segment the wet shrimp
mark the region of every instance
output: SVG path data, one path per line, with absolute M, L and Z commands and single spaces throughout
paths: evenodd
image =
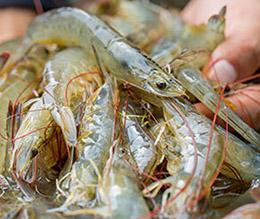
M 77 141 L 76 124 L 73 113 L 73 109 L 77 103 L 81 101 L 83 102 L 91 91 L 91 83 L 93 87 L 92 91 L 101 84 L 101 79 L 97 70 L 95 61 L 86 52 L 79 48 L 69 48 L 63 51 L 62 51 L 46 64 L 44 73 L 43 74 L 44 88 L 45 92 L 43 96 L 43 100 L 46 108 L 50 109 L 52 116 L 55 121 L 62 129 L 65 139 L 69 145 L 75 146 Z M 81 73 L 83 77 L 78 77 L 77 81 L 70 83 L 70 80 L 80 75 Z M 90 88 L 90 91 L 86 90 Z
M 46 64 L 44 80 L 45 87 L 45 91 L 40 98 L 36 99 L 24 118 L 20 127 L 15 137 L 12 165 L 18 175 L 25 174 L 34 156 L 40 151 L 44 141 L 48 140 L 53 131 L 53 126 L 59 125 L 61 128 L 67 143 L 75 146 L 77 140 L 76 125 L 74 117 L 74 113 L 78 104 L 83 102 L 85 98 L 95 90 L 101 80 L 98 74 L 87 74 L 90 71 L 91 72 L 96 69 L 92 69 L 95 65 L 95 61 L 91 60 L 84 51 L 78 48 L 69 48 L 58 53 Z M 75 76 L 77 80 L 70 82 Z M 53 119 L 58 122 L 57 123 L 53 122 Z M 82 75 L 82 73 L 87 73 Z
M 124 159 L 124 151 L 123 146 L 118 147 L 116 143 L 112 143 L 117 146 L 115 148 L 115 153 L 113 154 L 112 163 L 107 162 L 108 167 L 108 171 L 102 178 L 100 182 L 98 187 L 99 199 L 99 203 L 98 207 L 92 208 L 86 208 L 64 212 L 67 215 L 82 215 L 86 214 L 101 215 L 101 216 L 116 219 L 126 218 L 127 219 L 134 219 L 143 217 L 150 218 L 149 214 L 149 210 L 147 205 L 137 185 L 137 179 L 130 166 Z
M 134 161 L 135 161 L 133 165 L 136 166 L 140 175 L 145 174 L 151 174 L 155 167 L 158 162 L 158 156 L 156 147 L 154 139 L 149 134 L 145 128 L 141 126 L 140 121 L 137 117 L 139 116 L 134 109 L 134 105 L 131 105 L 128 101 L 128 104 L 122 112 L 123 116 L 122 121 L 124 127 L 123 127 L 125 134 L 125 140 L 126 140 L 125 144 L 127 144 L 130 153 Z
M 95 17 L 78 9 L 70 8 L 61 8 L 46 13 L 36 18 L 29 28 L 26 34 L 22 49 L 19 51 L 17 56 L 23 55 L 26 50 L 34 43 L 45 43 L 43 44 L 55 43 L 62 46 L 79 46 L 90 52 L 94 45 L 106 68 L 119 80 L 126 81 L 132 85 L 161 96 L 178 96 L 184 94 L 184 90 L 180 83 L 171 75 L 167 73 L 150 58 L 138 49 L 133 47 L 122 37 L 108 26 L 102 21 Z M 18 57 L 15 57 L 7 63 L 3 71 L 7 71 Z
M 229 125 L 233 128 L 244 138 L 251 143 L 256 145 L 260 145 L 260 134 L 248 125 L 234 112 L 229 108 L 216 92 L 207 80 L 203 76 L 199 69 L 200 68 L 207 63 L 209 57 L 209 53 L 207 52 L 197 50 L 188 50 L 184 51 L 177 47 L 175 57 L 168 65 L 170 67 L 170 71 L 172 72 L 188 91 L 198 99 L 213 112 L 214 112 L 218 109 L 218 116 L 225 121 L 226 117 L 226 110 L 228 115 Z M 161 64 L 165 64 L 165 60 L 170 60 L 168 59 L 172 56 L 166 53 L 161 55 L 153 58 Z M 220 101 L 220 105 L 218 108 L 217 106 L 218 101 Z
M 20 111 L 16 116 L 14 112 L 9 112 L 10 118 L 7 118 L 8 112 L 8 108 L 10 101 L 15 109 L 18 105 L 18 103 L 22 103 L 29 99 L 29 98 L 33 96 L 32 90 L 37 89 L 39 83 L 40 75 L 43 69 L 44 65 L 51 53 L 45 48 L 36 44 L 35 46 L 30 49 L 25 57 L 17 63 L 16 67 L 6 76 L 2 76 L 2 81 L 0 85 L 0 131 L 2 139 L 0 145 L 0 173 L 8 169 L 9 161 L 11 157 L 11 145 L 7 146 L 11 141 L 11 139 L 15 137 L 11 134 L 7 135 L 7 129 L 8 123 L 11 124 L 13 123 L 9 121 L 18 120 L 21 118 Z M 13 134 L 15 134 L 16 130 L 12 130 Z
M 79 206 L 87 206 L 87 203 L 95 198 L 98 181 L 98 173 L 101 174 L 104 167 L 109 156 L 109 150 L 112 144 L 113 136 L 114 119 L 113 88 L 110 80 L 107 80 L 90 98 L 86 107 L 80 128 L 80 134 L 78 142 L 79 158 L 73 165 L 71 173 L 69 195 L 65 203 L 65 207 L 78 202 Z
M 172 143 L 180 146 L 178 147 L 173 146 L 179 154 L 178 159 L 175 159 L 176 163 L 174 171 L 174 175 L 153 183 L 143 190 L 144 194 L 148 196 L 153 196 L 157 194 L 159 188 L 164 185 L 169 183 L 171 186 L 164 192 L 162 200 L 162 207 L 161 212 L 165 217 L 168 214 L 177 216 L 177 218 L 184 214 L 187 209 L 196 200 L 201 196 L 201 194 L 209 189 L 224 160 L 223 154 L 225 138 L 217 133 L 216 131 L 213 131 L 211 140 L 209 132 L 211 125 L 209 121 L 205 120 L 204 116 L 198 114 L 184 102 L 176 99 L 174 100 L 163 100 L 163 104 L 166 123 L 175 136 L 175 141 Z M 210 151 L 207 150 L 210 144 Z

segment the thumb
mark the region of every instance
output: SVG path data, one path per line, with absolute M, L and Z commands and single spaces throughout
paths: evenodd
M 235 81 L 246 77 L 252 74 L 256 71 L 259 66 L 260 60 L 260 47 L 258 42 L 236 37 L 228 38 L 216 48 L 212 55 L 211 63 L 209 64 L 210 68 L 208 73 L 208 78 L 221 83 L 230 83 Z

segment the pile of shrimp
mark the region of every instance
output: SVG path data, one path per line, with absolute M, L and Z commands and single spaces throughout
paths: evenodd
M 241 119 L 235 112 L 236 107 L 225 100 L 241 87 L 254 86 L 256 75 L 247 83 L 232 85 L 217 84 L 207 80 L 205 76 L 205 65 L 210 62 L 210 54 L 224 39 L 225 17 L 225 7 L 217 14 L 212 16 L 205 25 L 194 26 L 184 23 L 176 9 L 164 9 L 149 2 L 129 1 L 124 0 L 101 3 L 94 2 L 79 9 L 66 7 L 53 10 L 36 17 L 29 27 L 23 39 L 17 39 L 0 44 L 0 218 L 110 218 L 114 219 L 131 218 L 241 218 L 245 217 L 256 218 L 260 216 L 260 134 Z M 212 119 L 207 118 L 194 107 L 194 103 L 203 103 L 214 115 Z M 222 119 L 223 126 L 217 125 L 217 119 Z

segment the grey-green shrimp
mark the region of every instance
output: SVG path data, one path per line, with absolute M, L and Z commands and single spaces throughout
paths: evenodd
M 229 125 L 233 128 L 243 137 L 250 142 L 256 145 L 260 145 L 260 135 L 253 129 L 246 124 L 243 120 L 238 117 L 236 113 L 231 110 L 220 98 L 213 88 L 209 83 L 202 75 L 202 73 L 197 69 L 203 66 L 207 61 L 209 56 L 207 52 L 193 51 L 186 51 L 182 52 L 181 48 L 177 48 L 175 56 L 176 56 L 173 60 L 169 65 L 171 71 L 180 81 L 186 89 L 203 103 L 213 112 L 216 110 L 218 101 L 220 101 L 220 105 L 218 109 L 218 114 L 224 121 L 226 118 L 226 109 L 228 113 Z M 159 56 L 153 57 L 161 64 L 165 64 L 165 60 L 169 60 L 169 54 L 166 53 Z
M 167 14 L 166 10 L 155 5 L 150 2 L 128 1 L 120 1 L 116 9 L 114 14 L 110 15 L 105 15 L 101 17 L 122 35 L 128 39 L 140 48 L 147 51 L 151 45 L 165 34 L 165 26 L 162 17 Z
M 202 75 L 199 71 L 192 67 L 190 67 L 184 64 L 184 66 L 177 68 L 173 68 L 173 72 L 179 80 L 183 83 L 184 87 L 204 104 L 213 112 L 218 111 L 218 116 L 225 121 L 226 119 L 226 113 L 227 111 L 229 125 L 233 128 L 244 138 L 251 143 L 258 146 L 260 145 L 260 137 L 259 133 L 248 125 L 234 112 L 229 108 L 221 98 L 210 85 L 208 81 L 204 79 Z M 220 103 L 218 108 L 218 102 Z
M 161 96 L 178 96 L 184 94 L 184 90 L 180 83 L 171 75 L 166 72 L 151 59 L 140 51 L 139 49 L 133 47 L 121 36 L 96 17 L 77 9 L 69 8 L 61 8 L 46 13 L 36 18 L 29 28 L 26 34 L 22 49 L 17 53 L 21 55 L 34 43 L 54 43 L 65 46 L 79 46 L 89 51 L 91 51 L 93 45 L 94 45 L 102 61 L 107 69 L 117 78 L 121 80 L 126 81 L 132 85 Z M 8 71 L 15 59 L 13 57 L 2 71 Z
M 68 48 L 54 56 L 46 65 L 43 77 L 45 88 L 44 87 L 45 92 L 43 96 L 44 105 L 50 110 L 55 121 L 62 129 L 65 139 L 69 145 L 76 145 L 77 140 L 76 125 L 73 112 L 80 101 L 86 100 L 87 96 L 93 92 L 101 83 L 101 79 L 97 70 L 95 60 L 90 57 L 92 56 L 79 48 Z M 77 77 L 77 82 L 71 83 L 70 82 L 74 78 Z
M 83 103 L 86 98 L 93 93 L 95 89 L 99 86 L 101 80 L 98 73 L 95 68 L 96 62 L 89 58 L 87 54 L 79 48 L 69 48 L 57 53 L 46 65 L 45 75 L 44 76 L 45 90 L 41 97 L 35 100 L 35 101 L 24 118 L 20 127 L 15 137 L 12 165 L 18 175 L 27 170 L 33 157 L 40 151 L 44 141 L 48 140 L 54 130 L 51 128 L 57 124 L 52 120 L 54 119 L 61 128 L 67 143 L 76 145 L 77 140 L 76 125 L 74 117 L 76 117 L 76 113 L 78 105 Z M 90 74 L 92 72 L 93 71 L 97 74 Z
M 123 147 L 118 147 L 116 142 L 112 144 L 115 145 L 115 153 L 113 154 L 112 163 L 108 162 L 108 170 L 100 181 L 98 188 L 99 200 L 100 202 L 98 207 L 94 208 L 86 208 L 64 212 L 67 215 L 77 215 L 92 214 L 115 219 L 123 219 L 121 218 L 132 219 L 140 218 L 143 216 L 150 219 L 149 210 L 143 197 L 137 185 L 137 179 L 130 166 L 124 159 Z
M 174 175 L 153 183 L 143 190 L 144 194 L 154 196 L 164 184 L 168 183 L 172 186 L 166 190 L 163 195 L 161 212 L 165 217 L 169 213 L 179 218 L 188 209 L 186 209 L 197 201 L 203 193 L 207 192 L 210 187 L 224 160 L 224 154 L 223 154 L 225 138 L 214 130 L 211 136 L 209 132 L 212 123 L 206 120 L 204 116 L 198 114 L 184 102 L 176 99 L 174 100 L 163 100 L 165 119 L 167 124 L 172 132 L 175 136 L 175 140 L 173 143 L 179 145 L 178 152 L 180 156 L 176 162 L 181 162 L 177 164 L 174 171 Z
M 1 138 L 7 139 L 11 140 L 14 136 L 8 136 L 6 130 L 8 121 L 12 121 L 16 118 L 20 118 L 20 115 L 14 115 L 10 114 L 10 118 L 7 118 L 8 108 L 10 100 L 16 108 L 18 103 L 24 102 L 32 96 L 32 90 L 36 89 L 39 84 L 40 74 L 42 71 L 45 63 L 49 57 L 50 53 L 47 49 L 38 45 L 36 45 L 30 49 L 25 57 L 17 63 L 16 67 L 7 75 L 3 75 L 1 79 L 0 90 L 0 128 Z M 8 160 L 10 159 L 11 147 L 7 147 L 8 141 L 3 139 L 0 144 L 0 151 L 1 155 L 0 158 L 0 173 L 7 169 L 7 167 L 9 164 Z M 9 159 L 6 159 L 8 155 Z
M 173 17 L 168 24 L 168 28 L 169 32 L 167 36 L 159 41 L 153 48 L 151 52 L 151 56 L 162 66 L 164 66 L 179 55 L 183 49 L 195 50 L 199 50 L 203 55 L 203 59 L 201 53 L 199 59 L 195 59 L 193 55 L 194 60 L 199 61 L 199 64 L 203 66 L 210 58 L 210 54 L 217 46 L 220 43 L 224 40 L 225 17 L 225 6 L 218 14 L 210 17 L 207 24 L 196 25 L 192 25 L 184 23 L 181 19 L 175 16 L 173 20 Z
M 231 133 L 228 133 L 227 145 L 225 161 L 234 167 L 240 173 L 241 177 L 245 182 L 249 182 L 260 177 L 260 153 L 256 152 L 251 146 L 241 140 Z M 221 127 L 216 125 L 216 129 L 220 134 L 224 136 L 227 132 L 222 128 Z M 233 174 L 226 171 L 222 168 L 222 172 L 230 177 L 234 177 L 234 175 Z
M 98 182 L 98 173 L 101 174 L 104 167 L 109 156 L 109 150 L 112 144 L 113 138 L 114 119 L 113 100 L 113 89 L 110 79 L 103 86 L 99 88 L 95 94 L 89 100 L 83 116 L 80 128 L 80 134 L 78 142 L 79 158 L 73 165 L 71 173 L 71 177 L 69 195 L 65 204 L 66 206 L 77 203 L 81 206 L 86 207 L 88 202 L 94 199 L 96 194 L 96 189 Z
M 138 115 L 140 118 L 142 115 L 137 114 L 134 109 L 134 105 L 132 106 L 128 101 L 128 104 L 122 112 L 123 115 L 122 122 L 124 126 L 123 128 L 125 133 L 125 138 L 127 147 L 134 161 L 135 161 L 133 165 L 137 167 L 138 171 L 141 175 L 144 174 L 151 174 L 153 170 L 156 166 L 158 160 L 158 156 L 157 151 L 154 140 L 140 123 L 140 119 L 138 119 Z

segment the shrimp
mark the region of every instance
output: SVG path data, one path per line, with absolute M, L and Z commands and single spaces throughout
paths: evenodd
M 179 146 L 179 160 L 180 164 L 176 166 L 175 175 L 166 178 L 160 181 L 154 182 L 142 191 L 146 196 L 155 195 L 158 190 L 164 184 L 168 183 L 172 186 L 166 190 L 163 195 L 162 212 L 166 212 L 180 217 L 186 207 L 190 205 L 204 192 L 208 190 L 223 162 L 223 154 L 225 137 L 221 136 L 215 131 L 213 131 L 211 139 L 209 132 L 211 125 L 209 121 L 205 120 L 204 116 L 200 115 L 185 103 L 180 100 L 175 99 L 173 100 L 163 100 L 165 118 L 170 130 L 175 134 L 175 141 Z M 207 152 L 208 146 L 210 144 L 210 151 Z
M 71 174 L 71 179 L 69 191 L 69 196 L 64 205 L 69 205 L 76 202 L 82 206 L 86 206 L 88 202 L 95 198 L 96 188 L 98 180 L 98 176 L 95 170 L 95 166 L 100 173 L 103 169 L 109 156 L 109 150 L 112 143 L 114 122 L 113 97 L 113 88 L 110 80 L 108 81 L 92 95 L 90 103 L 86 107 L 80 128 L 80 133 L 78 145 L 79 155 L 79 159 L 73 164 Z
M 213 182 L 214 178 L 219 171 L 224 171 L 220 169 L 224 160 L 224 155 L 226 153 L 225 160 L 240 172 L 244 181 L 249 183 L 254 179 L 259 178 L 260 170 L 259 171 L 260 164 L 259 155 L 249 146 L 234 136 L 229 133 L 227 137 L 225 132 L 221 127 L 217 126 L 212 130 L 211 127 L 211 121 L 204 116 L 200 114 L 186 101 L 175 99 L 170 101 L 162 100 L 163 107 L 165 111 L 166 124 L 169 123 L 169 127 L 175 136 L 172 141 L 172 147 L 170 148 L 167 139 L 170 137 L 166 135 L 167 146 L 166 151 L 166 159 L 171 158 L 167 162 L 174 162 L 172 165 L 169 163 L 167 167 L 172 176 L 163 180 L 152 184 L 144 190 L 144 194 L 154 194 L 150 191 L 154 190 L 155 193 L 163 184 L 169 183 L 174 186 L 166 190 L 163 200 L 167 200 L 167 197 L 170 193 L 170 198 L 178 196 L 172 191 L 179 192 L 178 187 L 185 185 L 185 181 L 189 182 L 188 188 L 182 187 L 183 191 L 175 201 L 172 210 L 182 206 L 185 203 L 184 200 L 188 199 L 194 191 L 198 190 L 198 185 L 203 169 L 205 178 L 200 189 L 206 191 Z M 190 142 L 190 146 L 196 143 L 196 148 L 188 147 L 186 142 Z M 207 147 L 210 147 L 210 150 L 207 161 L 206 160 Z M 224 173 L 231 177 L 235 176 L 226 171 Z M 178 106 L 179 110 L 173 108 L 174 104 Z M 192 163 L 196 166 L 191 167 Z M 212 134 L 212 140 L 209 139 Z M 186 129 L 186 121 L 188 125 Z M 184 179 L 184 181 L 180 181 L 180 179 Z M 170 203 L 168 208 L 171 208 Z M 209 130 L 213 132 L 210 134 Z M 207 163 L 206 167 L 203 166 Z M 196 163 L 196 157 L 198 158 Z M 190 182 L 190 177 L 192 177 Z
M 12 165 L 15 170 L 17 175 L 25 174 L 33 158 L 42 150 L 43 144 L 53 134 L 55 123 L 53 123 L 53 118 L 61 128 L 66 142 L 75 145 L 77 141 L 76 124 L 74 118 L 74 112 L 78 103 L 84 101 L 84 95 L 89 95 L 88 92 L 92 93 L 96 86 L 96 83 L 101 83 L 98 74 L 92 74 L 79 75 L 85 72 L 91 71 L 95 66 L 95 62 L 90 59 L 85 52 L 78 48 L 69 48 L 56 54 L 46 65 L 44 79 L 45 91 L 41 97 L 35 100 L 29 111 L 26 115 L 15 137 L 14 144 L 14 149 L 12 161 Z M 77 76 L 81 80 L 76 80 L 69 84 L 69 81 Z M 67 68 L 63 68 L 65 64 Z M 91 78 L 95 76 L 95 79 Z
M 105 14 L 102 18 L 106 21 L 121 34 L 136 44 L 140 48 L 149 52 L 151 50 L 150 46 L 159 41 L 162 43 L 178 44 L 186 48 L 201 48 L 213 50 L 224 38 L 224 31 L 225 21 L 224 17 L 225 13 L 225 6 L 218 15 L 214 15 L 209 19 L 208 24 L 194 25 L 187 24 L 182 20 L 179 12 L 172 10 L 173 11 L 168 11 L 163 8 L 153 4 L 150 2 L 128 1 L 121 1 L 112 16 L 108 16 Z M 170 51 L 171 46 L 166 48 L 166 51 Z
M 206 63 L 208 59 L 207 56 L 207 52 L 193 51 L 188 51 L 180 52 L 180 49 L 175 51 L 180 55 L 176 55 L 176 58 L 169 64 L 171 71 L 181 82 L 186 89 L 203 103 L 214 113 L 217 107 L 217 103 L 220 98 L 213 88 L 209 83 L 202 75 L 202 74 L 198 69 Z M 228 117 L 229 121 L 229 125 L 233 128 L 244 138 L 251 143 L 256 145 L 260 145 L 260 136 L 254 129 L 250 127 L 234 112 L 221 100 L 220 106 L 218 110 L 218 116 L 224 120 L 226 119 L 226 115 L 225 110 L 227 110 Z M 165 61 L 170 59 L 162 56 L 158 56 L 155 60 L 159 61 L 159 64 L 165 63 Z M 167 56 L 168 54 L 164 54 Z
M 207 24 L 195 25 L 191 25 L 187 24 L 185 25 L 183 30 L 178 41 L 180 42 L 178 42 L 183 48 L 196 49 L 201 49 L 201 48 L 206 50 L 213 51 L 218 45 L 220 43 L 224 40 L 225 18 L 226 10 L 226 6 L 222 7 L 218 14 L 214 15 L 210 17 Z
M 156 142 L 159 142 L 158 146 L 160 151 L 163 155 L 163 157 L 167 160 L 167 164 L 166 168 L 170 175 L 176 175 L 181 166 L 181 162 L 182 156 L 180 152 L 181 150 L 181 145 L 178 144 L 175 137 L 172 133 L 167 125 L 167 122 L 163 121 L 160 121 L 160 122 L 153 126 L 149 130 L 151 134 L 156 140 Z
M 169 64 L 171 71 L 187 90 L 197 98 L 213 112 L 215 112 L 219 98 L 219 95 L 214 90 L 198 69 L 200 68 L 208 62 L 210 56 L 210 52 L 224 39 L 224 20 L 225 8 L 223 8 L 218 15 L 212 16 L 209 20 L 209 30 L 214 31 L 207 37 L 201 39 L 203 39 L 200 46 L 194 51 L 190 50 L 183 52 L 182 48 L 196 49 L 196 48 L 186 42 L 185 38 L 180 40 L 179 44 L 175 44 L 169 47 L 172 51 L 167 52 L 162 48 L 157 48 L 158 51 L 153 55 L 153 59 L 161 65 L 165 65 L 167 61 L 172 60 Z M 228 113 L 229 125 L 237 131 L 240 135 L 251 143 L 256 145 L 260 145 L 260 135 L 253 129 L 246 124 L 243 120 L 238 117 L 236 113 L 229 109 L 222 100 L 218 112 L 219 117 L 225 120 L 226 116 L 225 109 Z M 204 40 L 206 43 L 204 46 Z M 215 31 L 216 33 L 214 38 Z
M 18 62 L 16 66 L 6 77 L 2 76 L 2 82 L 0 85 L 0 131 L 2 140 L 0 144 L 0 154 L 1 152 L 0 161 L 0 173 L 6 170 L 9 163 L 11 148 L 7 148 L 8 143 L 7 139 L 13 138 L 15 136 L 8 136 L 6 128 L 8 124 L 7 123 L 7 117 L 9 102 L 13 102 L 16 108 L 18 102 L 23 102 L 32 96 L 32 90 L 37 88 L 39 84 L 39 77 L 42 70 L 45 62 L 51 53 L 51 52 L 41 46 L 36 45 L 29 50 L 27 55 L 23 59 Z M 10 115 L 12 120 L 21 116 L 19 115 L 13 116 L 12 112 Z
M 222 217 L 228 213 L 244 205 L 255 202 L 254 198 L 252 194 L 252 192 L 257 191 L 259 188 L 254 188 L 254 186 L 259 186 L 253 184 L 258 184 L 253 182 L 252 181 L 250 188 L 248 189 L 249 185 L 244 183 L 242 180 L 242 182 L 236 181 L 238 180 L 231 179 L 221 174 L 220 175 L 212 187 L 211 193 L 209 199 L 209 208 L 208 210 L 209 214 L 218 216 L 218 218 Z M 257 182 L 257 180 L 254 181 Z M 242 185 L 240 184 L 243 183 Z
M 55 43 L 62 46 L 79 46 L 90 52 L 94 45 L 102 61 L 111 74 L 120 80 L 125 81 L 137 87 L 160 96 L 178 96 L 184 94 L 185 91 L 180 83 L 171 75 L 167 73 L 150 58 L 138 49 L 133 47 L 121 36 L 96 17 L 77 9 L 69 8 L 61 8 L 46 13 L 36 18 L 29 28 L 24 39 L 22 49 L 17 54 L 18 57 L 22 55 L 29 47 L 35 43 L 43 43 L 47 44 L 51 43 Z M 11 61 L 10 59 L 2 71 L 8 71 L 17 58 L 15 56 Z
M 72 110 L 80 99 L 84 100 L 84 92 L 86 92 L 86 83 L 90 89 L 90 84 L 93 84 L 93 90 L 95 89 L 96 85 L 100 86 L 101 80 L 96 69 L 96 64 L 94 60 L 85 52 L 79 48 L 69 48 L 59 53 L 51 60 L 46 64 L 44 74 L 43 72 L 43 77 L 45 88 L 44 87 L 45 92 L 43 96 L 43 100 L 47 108 L 49 108 L 51 112 L 52 116 L 55 121 L 61 128 L 65 139 L 67 144 L 75 146 L 77 141 L 76 125 L 74 117 Z M 78 79 L 77 83 L 71 83 L 68 90 L 68 86 L 67 86 L 71 79 L 85 72 L 91 72 L 90 74 L 86 74 Z
M 233 166 L 240 174 L 242 179 L 246 182 L 250 182 L 254 179 L 256 179 L 260 177 L 260 154 L 254 150 L 251 146 L 242 141 L 231 133 L 228 133 L 227 148 L 226 154 L 225 161 Z M 220 134 L 224 136 L 225 134 L 225 130 L 221 127 L 219 126 L 215 126 L 216 131 L 220 133 Z M 234 179 L 234 175 L 228 171 L 224 169 L 222 169 L 223 174 L 224 174 Z
M 115 149 L 115 153 L 113 155 L 112 164 L 108 168 L 108 172 L 103 176 L 102 180 L 99 184 L 98 188 L 98 192 L 100 196 L 100 203 L 98 207 L 94 208 L 74 210 L 70 211 L 64 212 L 65 215 L 76 215 L 93 214 L 111 218 L 116 219 L 127 218 L 132 219 L 139 218 L 143 216 L 149 215 L 149 210 L 141 193 L 137 185 L 137 179 L 128 163 L 123 158 L 125 154 L 123 152 L 124 150 L 122 146 L 118 147 L 117 148 L 117 143 L 112 143 L 116 145 Z
M 241 173 L 242 178 L 245 182 L 249 182 L 254 179 L 259 178 L 260 174 L 260 155 L 257 151 L 257 146 L 251 144 L 247 144 L 231 133 L 228 133 L 226 154 L 225 161 Z M 180 157 L 179 153 L 180 151 L 179 147 L 181 147 L 175 137 L 169 132 L 169 128 L 165 127 L 165 122 L 162 122 L 155 125 L 151 130 L 151 132 L 155 139 L 161 136 L 162 139 L 158 138 L 163 142 L 160 145 L 160 150 L 165 150 L 163 152 L 174 158 L 178 160 Z M 153 95 L 144 92 L 140 90 L 136 90 L 136 95 L 140 98 L 142 98 L 158 107 L 163 107 L 163 100 Z M 202 118 L 203 116 L 196 110 L 192 107 L 188 100 L 182 100 L 187 110 L 192 112 Z M 225 138 L 226 132 L 221 126 L 215 125 L 215 131 L 217 132 Z M 221 172 L 231 178 L 237 177 L 226 168 L 222 168 Z M 210 124 L 211 122 L 208 118 L 204 116 L 204 122 Z M 170 147 L 174 150 L 175 155 L 169 155 Z M 161 134 L 158 132 L 164 128 L 164 132 Z M 168 149 L 161 148 L 161 146 L 165 147 L 167 144 Z M 191 125 L 195 122 L 191 121 Z M 176 166 L 176 164 L 173 165 Z
M 161 17 L 167 12 L 162 8 L 158 7 L 150 2 L 128 1 L 121 1 L 118 5 L 115 13 L 111 16 L 103 15 L 102 17 L 107 23 L 121 34 L 143 50 L 149 51 L 149 49 L 153 43 L 157 41 L 160 37 L 164 35 L 166 30 Z
M 128 103 L 127 109 L 126 109 L 122 111 L 123 117 L 123 122 L 125 126 L 124 129 L 126 141 L 128 145 L 129 150 L 137 167 L 140 174 L 150 174 L 156 166 L 158 160 L 158 156 L 156 148 L 154 139 L 150 136 L 140 124 L 137 118 L 134 118 L 139 115 L 137 115 L 134 109 L 134 104 L 133 106 L 129 104 Z
M 101 197 L 104 196 L 102 200 L 110 206 L 111 218 L 119 219 L 124 218 L 139 218 L 143 216 L 148 215 L 149 210 L 141 193 L 137 185 L 136 178 L 130 167 L 128 165 L 123 159 L 124 155 L 122 153 L 123 147 L 119 147 L 119 151 L 121 149 L 121 153 L 117 150 L 113 159 L 112 166 L 109 172 L 107 177 L 103 180 L 103 185 L 101 189 Z
M 38 98 L 35 102 L 30 108 L 29 112 L 28 112 L 23 120 L 21 125 L 15 137 L 14 142 L 14 150 L 12 155 L 11 168 L 15 171 L 16 175 L 20 177 L 25 178 L 28 169 L 34 157 L 41 151 L 41 147 L 48 138 L 53 134 L 54 130 L 53 125 L 48 128 L 47 126 L 52 122 L 52 117 L 49 110 L 45 109 L 42 98 Z
M 172 60 L 180 55 L 181 52 L 185 49 L 200 51 L 200 58 L 198 59 L 194 56 L 192 56 L 193 60 L 191 61 L 199 61 L 198 66 L 202 66 L 206 64 L 210 58 L 210 53 L 216 48 L 218 44 L 222 42 L 224 39 L 225 17 L 224 19 L 226 9 L 227 8 L 223 7 L 218 14 L 210 17 L 207 24 L 196 25 L 192 25 L 184 23 L 181 19 L 175 16 L 173 19 L 169 19 L 171 22 L 166 22 L 169 26 L 168 28 L 169 32 L 167 36 L 163 38 L 152 48 L 151 55 L 161 66 L 165 66 L 167 64 Z
M 216 110 L 218 101 L 220 98 L 219 96 L 210 85 L 206 78 L 205 80 L 199 71 L 192 67 L 190 67 L 184 64 L 182 67 L 174 69 L 173 72 L 182 83 L 187 89 L 191 93 L 210 109 L 213 113 Z M 258 146 L 260 145 L 260 137 L 259 133 L 248 125 L 234 112 L 221 100 L 220 106 L 218 109 L 218 116 L 225 121 L 226 119 L 226 111 L 228 116 L 229 125 L 233 128 L 245 139 L 251 143 Z

